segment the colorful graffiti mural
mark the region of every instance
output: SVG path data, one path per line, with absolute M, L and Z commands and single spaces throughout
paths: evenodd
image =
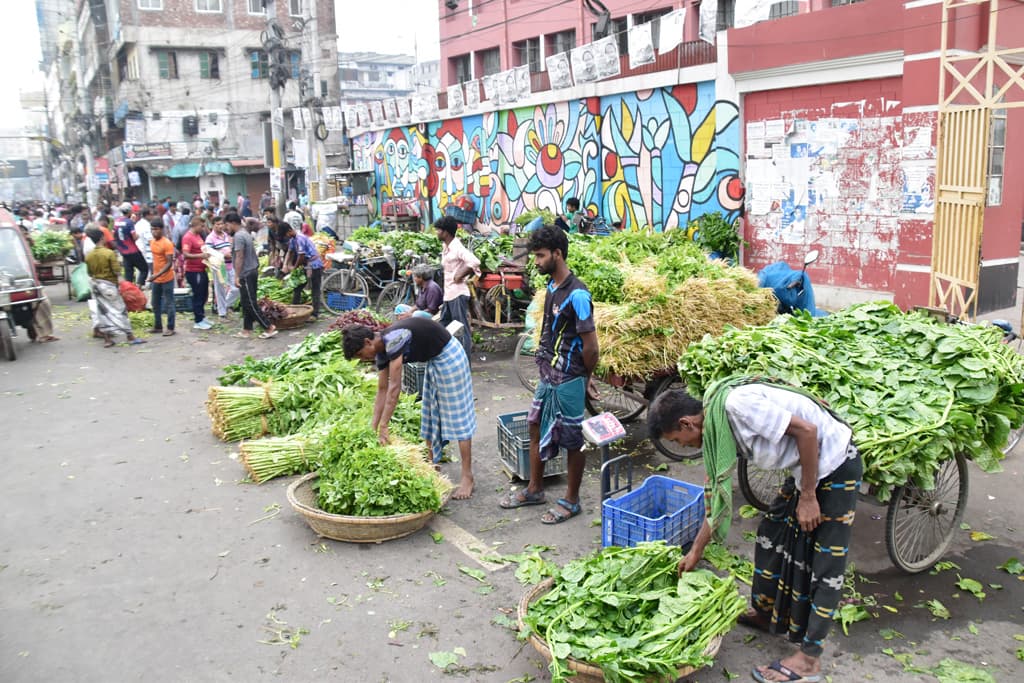
M 731 218 L 738 216 L 743 203 L 743 189 L 739 179 L 739 121 L 736 103 L 716 100 L 712 81 L 472 115 L 444 121 L 365 133 L 353 139 L 357 167 L 375 170 L 378 202 L 402 197 L 430 200 L 435 216 L 443 215 L 446 206 L 463 194 L 473 197 L 480 221 L 499 226 L 509 224 L 522 212 L 539 207 L 560 213 L 566 198 L 576 196 L 582 205 L 611 222 L 622 221 L 625 227 L 675 228 L 708 212 L 719 211 Z

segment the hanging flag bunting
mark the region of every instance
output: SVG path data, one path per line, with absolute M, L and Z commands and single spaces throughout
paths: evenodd
M 595 50 L 595 44 L 592 43 L 572 49 L 571 54 L 572 74 L 575 85 L 594 82 L 599 79 Z
M 305 130 L 304 121 L 302 115 L 303 111 L 301 108 L 292 108 L 291 113 L 292 114 L 293 126 L 295 130 Z
M 385 122 L 382 103 L 379 101 L 370 102 L 370 112 L 371 118 L 374 124 L 380 124 Z
M 397 122 L 398 118 L 397 107 L 397 103 L 395 97 L 384 101 L 384 111 L 386 122 Z
M 653 44 L 652 26 L 649 22 L 631 27 L 628 34 L 629 52 L 629 65 L 631 69 L 655 62 L 655 52 Z
M 522 65 L 514 68 L 517 93 L 517 99 L 521 100 L 528 98 L 532 91 L 532 87 L 530 69 L 529 65 Z
M 658 48 L 661 53 L 664 53 L 675 48 L 682 43 L 684 32 L 686 11 L 683 9 L 678 9 L 660 17 L 660 27 L 658 44 Z
M 407 124 L 411 122 L 411 114 L 410 101 L 408 97 L 401 97 L 396 99 L 397 116 L 399 123 Z

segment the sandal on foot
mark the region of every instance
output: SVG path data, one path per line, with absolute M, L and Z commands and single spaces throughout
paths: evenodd
M 260 335 L 260 339 L 269 339 L 277 335 L 279 331 L 275 329 L 274 331 L 270 332 L 265 332 L 261 334 Z
M 761 615 L 744 613 L 739 616 L 737 620 L 738 624 L 763 632 L 768 633 L 769 631 L 769 620 Z
M 534 493 L 525 489 L 520 492 L 510 492 L 498 505 L 504 509 L 513 509 L 525 506 L 538 505 L 544 504 L 546 500 L 543 492 Z
M 175 330 L 171 329 L 168 330 L 163 332 L 161 336 L 167 337 L 176 335 L 175 334 Z
M 809 675 L 805 676 L 798 673 L 781 664 L 781 660 L 776 660 L 768 665 L 768 669 L 774 670 L 786 677 L 783 681 L 786 683 L 819 683 L 822 679 L 821 674 Z M 761 683 L 777 683 L 770 679 L 766 678 L 756 667 L 751 671 L 753 679 Z
M 558 507 L 554 507 L 547 510 L 546 517 L 542 517 L 541 522 L 549 525 L 562 523 L 581 513 L 581 507 L 579 503 L 571 503 L 563 498 L 557 500 Z

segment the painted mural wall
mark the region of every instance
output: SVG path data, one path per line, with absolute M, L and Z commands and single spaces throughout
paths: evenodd
M 479 222 L 496 226 L 507 225 L 528 209 L 545 208 L 560 214 L 566 198 L 573 197 L 610 223 L 621 220 L 626 228 L 652 226 L 658 230 L 676 228 L 706 213 L 720 211 L 730 218 L 737 217 L 743 204 L 743 189 L 739 177 L 739 121 L 736 103 L 716 100 L 713 81 L 464 116 L 443 121 L 363 133 L 353 139 L 356 167 L 375 171 L 377 205 L 399 197 L 429 201 L 434 217 L 444 215 L 445 207 L 464 194 L 473 197 Z

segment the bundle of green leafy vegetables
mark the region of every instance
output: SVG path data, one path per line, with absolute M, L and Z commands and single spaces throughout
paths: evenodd
M 361 227 L 352 233 L 350 240 L 369 247 L 378 247 L 389 246 L 393 248 L 396 259 L 400 268 L 408 266 L 412 255 L 425 255 L 430 263 L 436 263 L 440 262 L 441 243 L 432 230 L 428 232 L 421 232 L 397 230 L 384 232 L 376 228 L 368 227 Z M 410 256 L 406 256 L 406 252 L 412 252 Z
M 473 253 L 481 262 L 480 268 L 482 272 L 497 272 L 503 260 L 512 258 L 513 254 L 514 237 L 509 235 L 495 235 L 485 240 L 480 240 L 473 245 Z
M 545 641 L 552 654 L 551 671 L 553 683 L 560 683 L 573 673 L 565 666 L 569 657 L 601 668 L 606 681 L 611 683 L 642 680 L 676 681 L 680 667 L 704 668 L 714 660 L 706 653 L 712 641 L 730 630 L 746 606 L 732 577 L 721 578 L 703 569 L 676 576 L 681 549 L 660 541 L 629 548 L 610 547 L 569 563 L 555 576 L 552 589 L 530 604 L 524 620 L 525 628 Z
M 250 356 L 246 356 L 242 363 L 226 365 L 217 381 L 223 386 L 243 385 L 255 380 L 263 382 L 307 370 L 312 370 L 328 365 L 343 357 L 341 338 L 341 330 L 317 335 L 309 335 L 301 342 L 290 347 L 282 354 L 257 360 Z
M 45 232 L 33 234 L 31 248 L 33 257 L 36 261 L 41 263 L 60 259 L 74 248 L 74 242 L 69 232 L 60 231 L 43 231 Z
M 296 285 L 291 285 L 287 279 L 283 280 L 268 276 L 261 276 L 257 282 L 257 300 L 268 299 L 281 303 L 291 304 L 294 289 Z M 302 303 L 306 303 L 311 299 L 308 290 L 304 290 L 302 294 Z M 301 273 L 303 284 L 305 281 L 305 275 L 300 271 L 293 271 L 291 275 L 295 273 Z
M 1010 430 L 1024 423 L 1024 357 L 1002 342 L 1002 330 L 989 326 L 944 324 L 921 312 L 904 313 L 890 303 L 871 303 L 853 306 L 825 318 L 813 318 L 804 313 L 779 318 L 769 325 L 733 329 L 690 345 L 679 361 L 680 375 L 687 378 L 690 392 L 699 397 L 713 381 L 729 375 L 746 374 L 777 378 L 805 388 L 826 401 L 853 428 L 853 440 L 865 460 L 864 480 L 876 486 L 879 498 L 886 501 L 893 487 L 911 483 L 930 490 L 939 465 L 961 452 L 987 472 L 998 471 Z

